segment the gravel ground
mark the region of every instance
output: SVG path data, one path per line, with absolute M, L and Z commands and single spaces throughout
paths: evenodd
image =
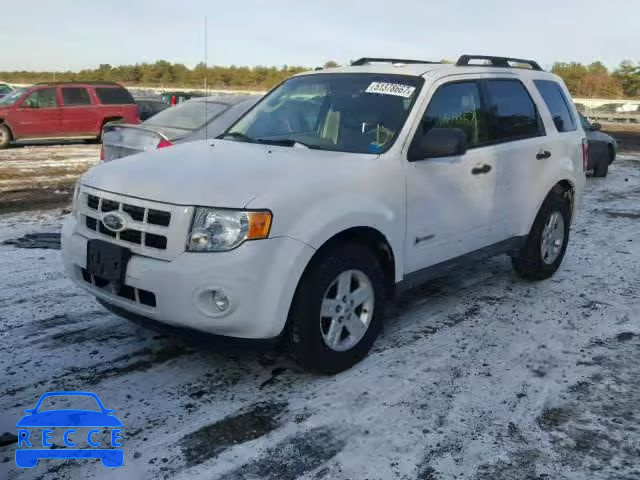
M 49 144 L 45 143 L 17 145 L 5 150 L 0 150 L 0 213 L 11 211 L 64 205 L 68 202 L 77 178 L 89 168 L 99 162 L 100 145 L 94 144 L 68 142 L 61 144 Z
M 391 306 L 384 332 L 368 358 L 347 372 L 328 377 L 305 374 L 279 353 L 214 338 L 185 341 L 155 333 L 111 315 L 64 276 L 55 246 L 44 236 L 46 249 L 21 248 L 1 241 L 58 231 L 63 215 L 59 210 L 0 214 L 0 343 L 0 477 L 58 479 L 328 479 L 625 480 L 640 479 L 640 370 L 640 247 L 640 153 L 620 155 L 606 179 L 589 179 L 563 266 L 552 279 L 534 284 L 517 279 L 506 256 L 484 261 L 404 295 Z M 34 470 L 19 470 L 14 465 L 16 421 L 45 392 L 60 389 L 93 391 L 123 422 L 124 467 L 114 471 L 103 468 L 98 461 L 42 460 Z

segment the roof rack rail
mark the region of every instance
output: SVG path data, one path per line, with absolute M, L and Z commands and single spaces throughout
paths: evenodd
M 513 67 L 510 62 L 529 65 L 532 70 L 542 71 L 542 69 L 536 61 L 516 58 L 491 56 L 479 55 L 461 55 L 456 63 L 456 66 L 488 66 L 506 68 L 522 68 L 520 67 Z M 489 65 L 479 65 L 470 63 L 471 60 L 485 60 L 489 62 Z
M 433 64 L 440 63 L 442 62 L 427 61 L 423 60 L 409 59 L 383 58 L 369 57 L 364 57 L 359 59 L 352 62 L 350 66 L 361 66 L 370 63 L 378 63 L 417 64 Z
M 42 82 L 38 82 L 33 85 L 61 85 L 74 84 L 97 85 L 120 85 L 116 82 L 110 81 L 90 81 L 75 80 L 71 81 L 60 81 Z

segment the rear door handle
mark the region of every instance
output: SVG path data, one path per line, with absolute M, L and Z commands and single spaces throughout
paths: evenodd
M 536 159 L 539 160 L 547 159 L 551 157 L 551 153 L 550 151 L 542 150 L 538 152 L 536 156 Z
M 484 174 L 488 173 L 492 168 L 491 165 L 487 164 L 482 164 L 484 165 L 479 165 L 472 168 L 471 172 L 473 175 Z

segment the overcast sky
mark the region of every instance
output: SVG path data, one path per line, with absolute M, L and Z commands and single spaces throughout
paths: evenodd
M 208 17 L 209 64 L 228 65 L 294 65 L 317 66 L 331 59 L 343 63 L 362 56 L 390 56 L 438 60 L 442 58 L 454 59 L 462 53 L 489 54 L 533 58 L 548 68 L 555 60 L 589 62 L 600 60 L 611 68 L 624 59 L 640 60 L 640 0 L 297 0 L 98 0 L 5 0 L 0 7 L 0 70 L 60 70 L 96 67 L 100 62 L 114 65 L 150 62 L 160 59 L 183 63 L 190 67 L 204 59 L 204 16 Z

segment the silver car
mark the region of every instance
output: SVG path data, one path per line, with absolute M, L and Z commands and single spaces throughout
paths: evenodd
M 192 99 L 158 113 L 147 120 L 137 125 L 123 124 L 108 124 L 103 128 L 101 159 L 106 162 L 145 151 L 168 147 L 174 144 L 216 137 L 240 117 L 259 100 L 260 95 L 238 95 L 226 94 Z

